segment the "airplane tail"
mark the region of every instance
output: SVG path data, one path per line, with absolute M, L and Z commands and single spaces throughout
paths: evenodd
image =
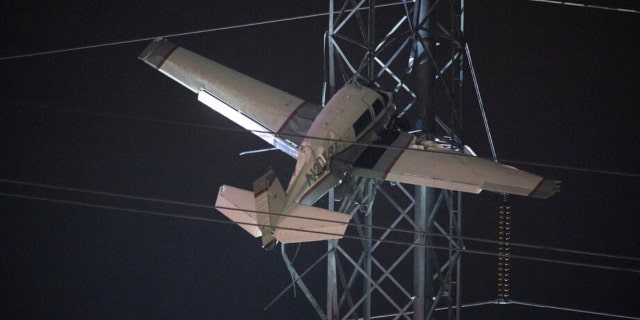
M 270 169 L 266 174 L 254 181 L 253 186 L 254 192 L 255 206 L 257 213 L 257 220 L 262 236 L 262 244 L 264 248 L 269 250 L 275 247 L 276 241 L 274 233 L 274 227 L 280 219 L 285 207 L 286 201 L 286 194 L 275 173 Z
M 254 182 L 254 192 L 224 185 L 220 188 L 216 202 L 216 208 L 222 213 L 241 227 L 255 237 L 261 237 L 263 247 L 268 250 L 273 249 L 278 241 L 284 243 L 291 243 L 338 239 L 342 238 L 350 219 L 350 215 L 311 206 L 294 203 L 285 206 L 287 202 L 286 194 L 274 172 L 271 170 Z
M 259 237 L 263 234 L 258 226 L 254 197 L 252 192 L 226 185 L 220 187 L 215 206 L 217 210 L 221 212 L 231 220 L 235 222 L 254 237 Z
M 283 217 L 275 231 L 275 236 L 277 240 L 283 243 L 292 243 L 318 241 L 324 240 L 339 239 L 343 237 L 351 217 L 349 214 L 346 214 L 306 205 L 294 203 L 291 209 L 287 215 Z

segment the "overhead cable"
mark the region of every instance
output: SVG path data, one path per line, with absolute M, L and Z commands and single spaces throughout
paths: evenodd
M 467 303 L 460 305 L 460 308 L 467 308 L 498 304 L 502 304 L 506 305 L 510 304 L 527 306 L 540 308 L 579 313 L 608 317 L 625 319 L 640 320 L 640 317 L 629 316 L 604 312 L 599 312 L 575 308 L 569 308 L 537 303 L 528 302 L 513 300 L 503 302 L 496 300 L 491 300 L 485 301 L 471 303 Z M 373 319 L 379 319 L 396 317 L 399 314 L 393 313 L 370 318 Z M 445 311 L 451 308 L 456 308 L 456 306 L 448 306 L 444 307 L 440 307 L 433 309 L 436 311 Z M 410 310 L 407 314 L 414 314 Z
M 134 43 L 154 40 L 160 38 L 172 38 L 213 32 L 252 27 L 285 22 L 307 19 L 326 16 L 330 14 L 329 12 L 324 12 L 305 15 L 268 20 L 256 22 L 240 24 L 229 26 L 218 27 L 199 30 L 175 33 L 126 40 L 109 42 L 62 49 L 51 50 L 31 53 L 0 57 L 0 61 L 20 59 L 25 58 L 39 56 L 56 54 L 70 52 L 114 46 Z M 396 2 L 392 3 L 375 5 L 377 8 L 386 7 L 403 4 L 403 2 Z M 357 10 L 368 10 L 368 8 L 361 8 Z
M 354 142 L 320 137 L 313 137 L 304 135 L 288 134 L 276 134 L 270 132 L 255 130 L 248 130 L 239 127 L 235 128 L 201 124 L 196 124 L 187 122 L 171 120 L 164 120 L 122 115 L 100 112 L 91 112 L 80 110 L 46 107 L 44 107 L 52 110 L 97 116 L 102 116 L 118 118 L 129 120 L 166 124 L 191 127 L 204 128 L 215 130 L 244 133 L 259 134 L 272 134 L 287 138 L 295 138 L 323 140 L 329 141 L 344 142 L 354 145 L 359 146 L 371 147 L 389 149 L 404 150 L 403 148 L 391 146 L 387 146 L 369 143 Z M 501 159 L 499 163 L 518 164 L 536 167 L 542 167 L 572 171 L 584 172 L 618 176 L 632 178 L 640 178 L 640 173 L 623 172 L 611 170 L 605 170 L 563 165 L 552 164 L 530 161 L 505 159 Z M 424 150 L 424 152 L 439 152 L 432 150 Z M 470 156 L 468 155 L 460 154 L 460 156 Z
M 213 205 L 187 202 L 147 197 L 129 195 L 78 188 L 59 186 L 8 179 L 0 178 L 0 182 L 5 183 L 56 190 L 90 194 L 97 195 L 135 200 L 154 202 L 165 204 L 178 205 L 202 209 L 218 209 Z M 634 257 L 611 254 L 598 253 L 579 250 L 575 250 L 548 246 L 543 246 L 514 242 L 510 242 L 511 246 L 530 249 L 543 250 L 605 258 L 616 259 L 640 262 L 640 257 Z M 499 240 L 492 240 L 475 237 L 461 236 L 452 236 L 435 233 L 419 232 L 414 230 L 400 229 L 392 229 L 398 233 L 417 234 L 426 236 L 437 237 L 451 237 L 456 240 L 471 241 L 490 244 L 500 244 Z M 297 217 L 297 219 L 304 220 L 309 220 L 325 222 L 337 222 L 335 221 L 321 218 L 301 217 Z M 256 213 L 267 214 L 279 216 L 287 216 L 283 214 L 254 211 Z M 384 230 L 388 229 L 387 227 L 366 225 L 366 227 Z M 349 226 L 358 227 L 365 227 L 365 225 L 354 223 L 348 223 Z M 224 208 L 228 210 L 233 208 Z
M 480 91 L 479 86 L 477 79 L 470 52 L 469 45 L 465 43 L 465 51 L 471 74 L 477 99 L 486 133 L 493 159 L 494 162 L 498 162 L 497 156 L 491 133 L 489 126 Z
M 218 223 L 227 224 L 239 224 L 253 226 L 264 227 L 266 226 L 255 223 L 244 223 L 221 219 L 194 216 L 164 212 L 114 206 L 95 204 L 79 201 L 66 200 L 12 193 L 0 192 L 0 196 L 23 199 L 86 207 L 108 210 L 134 213 L 157 216 Z M 621 267 L 553 259 L 543 258 L 521 255 L 511 255 L 511 258 L 534 261 L 601 269 L 636 273 L 640 273 L 640 269 Z M 417 244 L 412 242 L 387 239 L 370 239 L 366 237 L 345 234 L 344 235 L 327 232 L 280 227 L 279 229 L 326 235 L 341 236 L 348 239 L 365 240 L 373 240 L 377 242 L 390 244 L 420 246 L 440 250 L 452 250 L 450 247 L 427 244 Z M 487 251 L 461 248 L 453 250 L 458 252 L 498 257 L 500 254 Z M 228 210 L 240 210 L 235 208 L 221 208 Z M 297 218 L 302 219 L 321 220 L 323 219 L 305 218 Z
M 636 13 L 636 14 L 640 13 L 640 10 L 626 8 L 612 7 L 583 3 L 567 1 L 549 0 L 530 0 L 528 1 L 535 2 L 554 4 L 563 5 L 577 7 L 589 8 L 605 10 L 621 12 L 628 13 Z
M 601 312 L 591 311 L 575 308 L 560 307 L 544 304 L 528 302 L 513 300 L 504 303 L 507 304 L 520 305 L 524 306 L 555 310 L 572 312 L 579 313 L 601 316 L 617 318 L 626 319 L 640 320 L 640 317 L 630 316 L 618 314 L 615 314 L 607 312 Z

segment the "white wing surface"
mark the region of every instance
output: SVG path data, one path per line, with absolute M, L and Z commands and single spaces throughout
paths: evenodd
M 445 189 L 474 193 L 478 193 L 484 190 L 540 198 L 548 198 L 560 189 L 557 181 L 548 179 L 505 165 L 485 159 L 454 152 L 430 143 L 416 145 L 414 136 L 403 132 L 386 132 L 381 139 L 371 146 L 364 146 L 336 158 L 336 168 L 348 168 L 353 175 Z M 354 160 L 347 162 L 348 158 Z
M 198 95 L 198 100 L 261 138 L 291 156 L 297 158 L 299 144 L 321 108 L 315 105 L 224 66 L 164 40 L 154 40 L 138 57 L 145 62 L 189 89 Z

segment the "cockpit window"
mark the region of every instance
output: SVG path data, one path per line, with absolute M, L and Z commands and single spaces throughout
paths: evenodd
M 373 104 L 372 106 L 374 110 L 376 117 L 379 115 L 384 108 L 384 104 L 382 103 L 380 99 L 376 99 Z
M 371 116 L 371 114 L 369 110 L 365 110 L 363 114 L 359 117 L 353 125 L 354 133 L 355 131 L 355 136 L 358 137 L 366 128 L 373 120 Z

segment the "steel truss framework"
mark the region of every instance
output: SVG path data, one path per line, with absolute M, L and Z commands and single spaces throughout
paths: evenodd
M 417 186 L 412 193 L 404 185 L 383 183 L 368 179 L 355 179 L 352 192 L 340 202 L 335 202 L 333 190 L 328 195 L 329 209 L 351 214 L 353 223 L 346 233 L 360 239 L 359 243 L 352 241 L 329 241 L 326 253 L 301 272 L 295 267 L 283 244 L 281 253 L 294 281 L 284 292 L 295 284 L 303 292 L 321 319 L 433 319 L 435 310 L 446 310 L 447 319 L 460 319 L 460 252 L 463 248 L 461 218 L 462 210 L 461 193 Z M 327 65 L 326 72 L 325 97 L 331 97 L 338 84 L 353 82 L 372 84 L 387 90 L 394 88 L 398 108 L 407 119 L 418 120 L 412 127 L 428 134 L 440 132 L 454 142 L 461 127 L 461 93 L 464 50 L 462 39 L 464 19 L 464 0 L 404 2 L 400 5 L 375 4 L 375 0 L 345 1 L 338 5 L 333 0 L 329 0 L 330 13 L 325 41 Z M 325 259 L 327 279 L 325 309 L 306 284 L 303 278 L 316 276 Z M 377 23 L 376 16 L 384 16 L 384 23 Z

